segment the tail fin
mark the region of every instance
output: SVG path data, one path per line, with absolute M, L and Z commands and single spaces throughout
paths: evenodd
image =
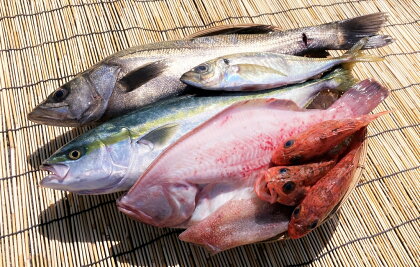
M 341 43 L 347 43 L 353 45 L 357 43 L 361 38 L 375 35 L 383 26 L 387 20 L 387 16 L 386 13 L 380 12 L 345 20 L 338 22 L 338 34 L 343 37 L 344 41 Z M 372 39 L 367 42 L 364 47 L 366 49 L 371 48 L 375 48 L 379 47 L 384 46 L 392 42 L 394 40 L 389 36 L 379 35 Z
M 328 109 L 346 110 L 349 114 L 349 116 L 358 116 L 362 115 L 367 114 L 371 111 L 377 106 L 389 95 L 389 91 L 384 87 L 377 82 L 371 79 L 367 79 L 362 81 L 355 85 L 351 88 Z
M 364 37 L 359 41 L 349 50 L 340 57 L 346 61 L 343 65 L 344 68 L 349 69 L 351 70 L 353 66 L 356 62 L 366 62 L 379 61 L 383 60 L 383 58 L 373 55 L 364 54 L 361 50 L 365 47 L 370 38 L 368 37 Z

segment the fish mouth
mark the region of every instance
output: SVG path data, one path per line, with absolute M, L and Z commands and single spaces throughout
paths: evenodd
M 196 87 L 200 87 L 203 86 L 199 83 L 197 78 L 196 77 L 195 73 L 191 73 L 187 72 L 181 76 L 180 81 L 188 85 Z
M 135 208 L 126 201 L 126 196 L 122 196 L 121 198 L 117 200 L 117 206 L 119 210 L 120 211 L 132 218 L 139 221 L 150 224 L 156 226 L 160 226 L 153 223 L 152 217 Z
M 54 189 L 58 187 L 62 188 L 62 185 L 69 171 L 70 167 L 66 165 L 62 164 L 56 164 L 52 165 L 48 164 L 42 164 L 40 167 L 41 170 L 50 172 L 50 174 L 43 178 L 40 182 L 40 186 L 48 188 L 52 188 Z
M 78 125 L 77 120 L 69 115 L 69 108 L 67 104 L 63 104 L 58 106 L 44 106 L 41 104 L 33 109 L 29 114 L 28 112 L 27 118 L 31 121 L 48 125 L 61 126 L 69 126 Z

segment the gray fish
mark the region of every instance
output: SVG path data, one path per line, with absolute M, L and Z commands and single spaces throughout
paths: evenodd
M 115 117 L 156 101 L 185 93 L 187 87 L 179 80 L 181 75 L 202 62 L 228 54 L 243 52 L 272 52 L 298 55 L 307 54 L 330 49 L 349 49 L 363 37 L 375 35 L 381 28 L 386 21 L 385 13 L 375 13 L 366 16 L 310 27 L 289 30 L 281 32 L 277 27 L 262 25 L 246 25 L 220 26 L 199 32 L 187 39 L 154 43 L 125 49 L 110 56 L 83 72 L 53 92 L 28 115 L 29 119 L 35 122 L 51 125 L 62 126 L 78 126 L 106 120 Z M 384 46 L 392 42 L 392 37 L 379 35 L 370 38 L 365 48 L 372 48 Z
M 275 98 L 292 100 L 300 107 L 304 107 L 323 89 L 347 90 L 354 82 L 349 71 L 338 69 L 322 78 L 302 84 L 265 91 L 245 93 L 241 92 L 231 93 L 226 93 L 220 96 L 184 96 L 163 100 L 154 104 L 141 108 L 131 113 L 109 121 L 83 134 L 61 148 L 43 163 L 41 169 L 52 172 L 41 181 L 40 186 L 74 192 L 81 194 L 102 194 L 128 190 L 152 162 L 170 145 L 218 112 L 238 101 L 248 100 L 258 98 Z

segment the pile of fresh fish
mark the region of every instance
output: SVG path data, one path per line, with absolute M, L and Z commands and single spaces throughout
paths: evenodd
M 104 194 L 130 190 L 116 202 L 119 210 L 139 221 L 160 227 L 186 228 L 179 238 L 205 247 L 213 253 L 246 244 L 272 239 L 286 233 L 293 239 L 303 236 L 319 225 L 334 211 L 355 182 L 354 174 L 368 123 L 383 114 L 367 115 L 388 96 L 388 91 L 372 79 L 357 83 L 351 74 L 352 63 L 381 60 L 375 56 L 362 54 L 361 49 L 381 47 L 394 41 L 388 36 L 376 35 L 387 19 L 382 12 L 346 20 L 281 32 L 277 27 L 263 25 L 248 25 L 220 26 L 199 32 L 183 40 L 170 41 L 129 48 L 108 57 L 57 89 L 28 115 L 29 120 L 56 126 L 76 126 L 103 123 L 68 143 L 43 162 L 40 169 L 51 172 L 39 183 L 44 187 L 84 194 Z M 318 95 L 327 89 L 343 96 L 328 103 Z M 348 49 L 341 57 L 323 58 L 330 49 Z M 330 106 L 325 109 L 306 109 L 318 101 L 321 106 Z

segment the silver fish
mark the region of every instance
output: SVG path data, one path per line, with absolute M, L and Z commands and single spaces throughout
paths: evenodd
M 185 96 L 164 100 L 137 110 L 131 113 L 105 123 L 89 131 L 62 147 L 43 163 L 41 169 L 52 172 L 40 182 L 40 186 L 61 190 L 76 192 L 80 194 L 102 194 L 128 190 L 151 163 L 155 159 L 171 144 L 203 122 L 228 106 L 238 101 L 260 98 L 275 98 L 292 100 L 300 107 L 306 106 L 317 93 L 324 89 L 334 89 L 345 91 L 353 82 L 350 72 L 342 69 L 337 69 L 323 78 L 302 84 L 261 92 L 244 93 L 240 92 L 209 97 L 201 96 Z
M 339 64 L 354 64 L 355 62 L 374 61 L 382 60 L 381 58 L 371 55 L 365 55 L 360 51 L 368 41 L 369 37 L 364 37 L 347 52 L 341 56 L 330 58 L 314 58 L 297 56 L 267 52 L 245 53 L 237 53 L 220 57 L 200 64 L 182 75 L 180 80 L 186 84 L 208 90 L 247 91 L 269 89 L 289 84 L 300 83 L 317 76 Z
M 363 37 L 375 35 L 381 28 L 386 21 L 385 13 L 375 13 L 368 15 L 322 25 L 289 30 L 282 32 L 276 27 L 264 25 L 236 25 L 221 26 L 199 32 L 187 39 L 147 44 L 126 49 L 111 55 L 74 78 L 54 91 L 28 115 L 29 119 L 35 122 L 51 125 L 62 126 L 78 126 L 105 120 L 115 117 L 156 101 L 185 93 L 186 87 L 179 79 L 181 75 L 202 62 L 228 54 L 240 52 L 272 52 L 288 54 L 306 54 L 316 51 L 331 49 L 348 49 Z M 392 37 L 379 35 L 371 38 L 364 48 L 372 48 L 384 46 L 392 42 Z

